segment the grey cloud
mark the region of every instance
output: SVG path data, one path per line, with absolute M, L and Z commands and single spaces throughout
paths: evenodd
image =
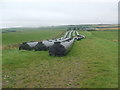
M 50 2 L 52 3 L 43 2 L 37 3 L 39 2 L 19 2 L 21 3 L 16 2 L 6 3 L 8 2 L 4 2 L 0 3 L 2 4 L 0 8 L 2 12 L 2 23 L 3 27 L 7 27 L 22 26 L 27 26 L 25 27 L 34 26 L 32 27 L 37 26 L 56 25 L 69 24 L 74 24 L 91 23 L 111 23 L 116 24 L 117 22 L 118 17 L 117 4 L 116 2 L 105 2 L 107 3 L 100 2 L 102 3 L 96 2 L 89 3 L 81 2 L 76 2 L 72 3 L 70 2 L 66 2 L 62 1 L 64 2 Z

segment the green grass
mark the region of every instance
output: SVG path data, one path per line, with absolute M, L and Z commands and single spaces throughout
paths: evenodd
M 47 51 L 36 52 L 34 51 L 19 51 L 18 48 L 8 49 L 3 50 L 3 87 L 22 88 L 26 87 L 29 88 L 33 88 L 31 87 L 38 88 L 40 87 L 45 88 L 60 88 L 64 87 L 69 88 L 117 88 L 118 86 L 118 42 L 114 42 L 113 40 L 117 40 L 117 31 L 91 31 L 89 32 L 85 31 L 79 32 L 87 37 L 86 38 L 80 41 L 75 41 L 75 42 L 71 50 L 66 56 L 62 57 L 50 57 Z M 37 38 L 33 38 L 37 40 L 38 40 L 38 36 L 41 40 L 51 37 L 52 38 L 56 34 L 61 32 L 63 32 L 58 30 L 54 31 L 37 31 L 37 35 L 35 30 L 34 34 L 32 30 L 31 32 L 26 31 L 25 34 L 23 31 L 23 37 L 18 37 L 17 39 L 18 33 L 16 33 L 17 35 L 10 34 L 6 35 L 3 34 L 3 42 L 5 45 L 10 44 L 18 43 L 24 40 L 31 40 L 27 37 L 30 37 L 32 40 L 32 34 Z M 10 41 L 8 40 L 12 40 L 12 38 L 16 38 L 15 41 Z M 43 35 L 43 33 L 44 32 L 47 34 Z
M 2 37 L 3 43 L 3 45 L 11 44 L 20 43 L 26 41 L 39 41 L 44 39 L 55 38 L 55 36 L 60 36 L 60 34 L 64 31 L 62 30 L 28 30 L 30 31 L 24 30 L 26 31 L 22 31 L 14 32 L 5 33 L 2 35 L 3 39 Z
M 94 32 L 94 31 L 91 33 L 97 37 L 104 39 L 111 40 L 118 40 L 118 30 L 114 31 L 108 30 L 104 31 L 100 31 Z

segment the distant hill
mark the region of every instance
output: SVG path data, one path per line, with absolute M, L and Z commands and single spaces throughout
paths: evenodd
M 120 28 L 120 25 L 114 24 L 85 24 L 83 25 L 65 25 L 53 26 L 39 27 L 23 27 L 19 28 L 21 27 L 17 28 L 6 28 L 2 29 L 2 33 L 15 32 L 19 31 L 32 30 L 84 30 L 88 31 L 101 30 L 105 30 L 118 29 L 119 26 Z

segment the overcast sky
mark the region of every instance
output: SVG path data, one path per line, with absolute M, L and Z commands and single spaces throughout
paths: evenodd
M 0 27 L 36 27 L 43 26 L 58 25 L 62 25 L 79 24 L 89 24 L 94 23 L 92 24 L 101 23 L 106 23 L 117 24 L 118 20 L 118 1 L 120 0 L 0 0 L 0 9 L 1 13 L 0 18 Z

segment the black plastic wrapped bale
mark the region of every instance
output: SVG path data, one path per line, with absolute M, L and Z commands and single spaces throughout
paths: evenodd
M 36 46 L 38 42 L 24 42 L 19 46 L 19 50 L 33 50 L 35 46 Z
M 70 40 L 72 38 L 65 37 L 67 38 L 63 38 L 60 40 L 61 39 L 56 39 L 55 42 L 62 42 Z
M 75 35 L 76 31 L 74 30 L 72 34 L 73 37 L 77 36 Z
M 53 46 L 49 48 L 49 55 L 52 56 L 61 56 L 65 55 L 66 50 L 65 50 L 64 46 L 60 44 L 62 42 L 55 42 Z
M 80 36 L 76 38 L 78 41 L 84 38 Z
M 65 56 L 70 50 L 74 42 L 75 38 L 72 39 L 68 41 L 62 42 L 55 42 L 54 45 L 49 48 L 49 55 L 52 56 Z
M 81 37 L 86 38 L 84 35 L 80 35 Z
M 50 47 L 54 44 L 55 40 L 44 40 L 46 41 L 39 42 L 35 47 L 35 51 L 45 51 L 49 49 L 49 47 Z
M 35 51 L 46 51 L 47 49 L 47 48 L 42 42 L 38 42 L 38 43 L 35 47 Z
M 60 42 L 63 42 L 68 41 L 72 39 L 73 38 L 65 38 L 65 39 Z
M 72 38 L 72 34 L 73 30 L 71 30 L 68 35 L 68 38 Z
M 76 31 L 77 37 L 76 38 L 77 40 L 81 40 L 82 39 L 86 37 L 83 35 L 81 35 L 77 32 L 79 31 Z
M 76 31 L 76 35 L 79 36 L 81 35 L 77 32 L 79 31 Z
M 69 31 L 67 31 L 63 37 L 63 38 L 67 38 L 67 37 L 69 33 Z
M 85 38 L 85 36 L 84 35 L 80 35 L 77 30 L 76 33 L 79 38 L 80 37 Z
M 63 37 L 56 39 L 58 43 L 59 42 L 60 42 L 66 39 L 67 39 L 69 32 L 68 30 L 64 35 Z
M 64 38 L 63 37 L 55 39 L 56 42 L 60 42 L 64 40 Z
M 59 39 L 59 38 L 54 41 L 56 42 L 62 42 L 69 39 L 70 38 L 65 38 Z

